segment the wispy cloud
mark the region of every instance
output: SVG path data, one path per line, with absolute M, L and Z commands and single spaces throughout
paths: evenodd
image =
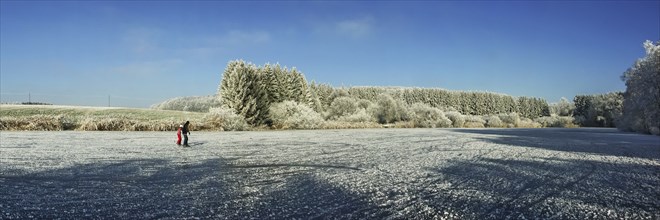
M 167 59 L 169 60 L 149 61 L 145 61 L 132 63 L 112 68 L 111 71 L 112 73 L 132 76 L 157 76 L 170 71 L 176 68 L 181 65 L 183 61 L 179 59 Z
M 211 42 L 216 45 L 223 46 L 234 46 L 247 45 L 267 43 L 271 41 L 271 36 L 269 32 L 265 31 L 252 31 L 236 30 L 232 30 L 221 36 L 211 38 Z
M 358 38 L 366 36 L 371 33 L 373 28 L 374 18 L 370 16 L 367 16 L 362 18 L 356 19 L 344 20 L 336 23 L 334 28 L 337 33 L 341 35 L 350 36 L 348 37 Z
M 135 28 L 128 30 L 124 33 L 123 40 L 128 46 L 130 50 L 134 53 L 139 55 L 143 55 L 154 51 L 158 49 L 158 45 L 159 37 L 161 32 L 157 29 L 147 28 Z
M 270 33 L 266 31 L 254 31 L 232 30 L 221 34 L 216 35 L 191 37 L 194 41 L 187 44 L 187 46 L 182 48 L 178 48 L 178 51 L 188 55 L 204 58 L 211 57 L 223 51 L 227 51 L 240 47 L 259 45 L 270 43 L 272 39 Z
M 327 36 L 335 36 L 347 38 L 352 38 L 357 39 L 366 37 L 373 33 L 376 20 L 373 16 L 367 15 L 361 17 L 357 17 L 350 19 L 326 21 L 313 21 L 310 23 L 312 26 L 312 30 L 317 34 Z

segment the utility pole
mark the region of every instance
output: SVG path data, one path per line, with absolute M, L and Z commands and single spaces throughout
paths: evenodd
M 108 107 L 110 107 L 110 95 L 108 95 Z
M 31 103 L 31 94 L 29 91 L 28 102 L 29 103 Z

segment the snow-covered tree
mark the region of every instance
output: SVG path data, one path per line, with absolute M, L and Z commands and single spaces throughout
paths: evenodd
M 643 45 L 646 52 L 646 56 L 637 60 L 632 67 L 623 74 L 622 78 L 625 82 L 627 87 L 624 95 L 623 110 L 623 114 L 620 121 L 617 126 L 620 130 L 648 133 L 660 135 L 660 41 L 654 43 L 647 40 Z
M 267 97 L 265 79 L 264 74 L 253 64 L 238 60 L 229 63 L 223 75 L 220 87 L 220 96 L 222 105 L 227 108 L 232 109 L 238 114 L 244 117 L 248 123 L 254 125 L 259 124 L 267 117 L 269 104 Z
M 559 101 L 560 102 L 550 104 L 550 111 L 551 115 L 564 116 L 573 116 L 573 112 L 575 108 L 575 105 L 566 98 L 562 97 Z
M 621 115 L 621 112 L 623 100 L 623 94 L 620 92 L 612 92 L 607 94 L 587 95 L 579 95 L 574 98 L 575 107 L 574 112 L 574 116 L 576 120 L 581 126 L 598 127 L 614 127 L 616 122 Z

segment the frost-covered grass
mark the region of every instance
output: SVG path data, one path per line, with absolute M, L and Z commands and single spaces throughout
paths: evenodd
M 209 127 L 203 119 L 206 115 L 202 113 L 162 110 L 142 109 L 124 108 L 102 107 L 66 106 L 57 106 L 53 105 L 45 106 L 5 105 L 0 105 L 0 130 L 119 130 L 142 131 L 146 130 L 153 131 L 162 131 L 175 130 L 178 125 L 186 121 L 194 122 L 193 125 L 199 128 L 205 128 Z
M 175 132 L 0 132 L 0 219 L 110 218 L 133 219 L 159 218 L 188 219 L 483 219 L 660 219 L 660 174 L 660 137 L 618 132 L 613 129 L 378 129 L 234 132 L 192 132 L 190 149 L 174 146 Z

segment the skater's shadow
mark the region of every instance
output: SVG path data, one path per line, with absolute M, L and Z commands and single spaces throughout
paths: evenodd
M 32 173 L 16 170 L 0 174 L 0 201 L 9 218 L 22 219 L 32 215 L 36 218 L 60 217 L 83 218 L 90 217 L 139 219 L 144 218 L 190 218 L 213 219 L 217 218 L 238 219 L 289 219 L 336 218 L 345 219 L 374 217 L 378 218 L 389 215 L 388 211 L 378 210 L 367 197 L 317 177 L 312 172 L 304 172 L 297 167 L 281 167 L 280 172 L 271 172 L 259 167 L 250 170 L 240 169 L 224 158 L 217 158 L 190 163 L 179 161 L 152 159 L 122 160 L 111 162 L 97 162 Z M 247 187 L 258 191 L 245 191 Z
M 200 146 L 206 144 L 206 142 L 192 142 L 187 145 L 191 147 L 196 146 Z
M 652 159 L 660 159 L 660 139 L 656 136 L 622 132 L 615 129 L 583 128 L 572 129 L 558 128 L 530 129 L 518 129 L 456 129 L 451 131 L 455 132 L 476 134 L 480 135 L 476 139 L 492 143 L 513 146 L 528 147 L 544 149 L 555 151 L 574 152 L 578 152 L 605 155 L 632 157 Z

